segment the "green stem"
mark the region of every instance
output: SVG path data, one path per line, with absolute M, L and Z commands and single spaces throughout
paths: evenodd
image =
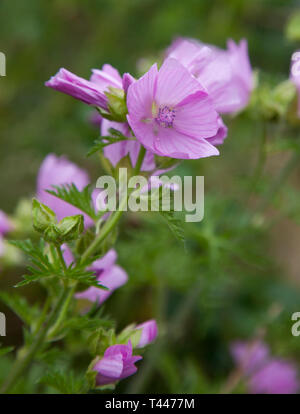
M 0 389 L 0 393 L 8 393 L 17 382 L 20 377 L 28 367 L 32 361 L 37 351 L 39 350 L 45 339 L 50 339 L 56 334 L 66 314 L 75 290 L 76 285 L 75 284 L 70 288 L 64 287 L 62 294 L 56 305 L 53 309 L 47 321 L 39 330 L 34 340 L 27 350 L 25 347 L 19 351 L 19 356 L 16 361 L 6 380 Z M 123 210 L 127 203 L 128 195 L 126 195 L 120 202 L 118 210 L 113 214 L 111 216 L 105 224 L 101 232 L 86 250 L 81 259 L 81 263 L 84 263 L 98 248 L 102 242 L 115 227 L 122 216 Z M 146 151 L 144 147 L 141 147 L 138 157 L 136 165 L 133 172 L 135 175 L 139 173 Z M 60 246 L 55 245 L 55 248 L 64 271 L 66 274 L 67 269 Z
M 141 169 L 143 161 L 145 156 L 146 150 L 143 146 L 141 146 L 138 157 L 136 164 L 133 171 L 133 175 L 138 175 Z
M 55 244 L 55 249 L 59 258 L 61 264 L 64 271 L 65 274 L 67 272 L 67 268 L 65 262 L 61 249 L 61 247 L 60 246 Z
M 8 393 L 11 389 L 17 382 L 33 360 L 34 356 L 40 347 L 43 343 L 47 335 L 50 328 L 53 324 L 60 313 L 61 308 L 69 294 L 69 289 L 64 289 L 59 300 L 56 305 L 53 309 L 48 319 L 42 328 L 40 329 L 31 345 L 29 346 L 28 351 L 25 347 L 19 351 L 19 357 L 16 361 L 6 380 L 3 384 L 0 390 L 0 394 Z
M 101 244 L 110 233 L 115 227 L 118 223 L 123 213 L 123 209 L 126 205 L 128 200 L 129 195 L 128 194 L 120 201 L 118 210 L 113 213 L 104 225 L 101 231 L 98 235 L 86 250 L 83 254 L 81 259 L 81 263 L 84 263 L 89 257 L 95 253 Z M 143 146 L 141 146 L 137 161 L 135 167 L 133 171 L 133 175 L 137 175 L 139 173 L 145 156 L 146 150 Z
M 49 330 L 47 336 L 48 339 L 55 337 L 55 336 L 59 330 L 60 326 L 64 319 L 69 307 L 71 301 L 74 295 L 76 287 L 77 284 L 74 284 L 72 288 L 70 288 L 56 320 L 52 327 Z
M 297 152 L 292 154 L 292 155 L 271 186 L 266 193 L 262 201 L 259 205 L 255 210 L 255 214 L 257 214 L 262 213 L 272 200 L 285 181 L 289 176 L 293 170 L 299 163 L 300 154 Z

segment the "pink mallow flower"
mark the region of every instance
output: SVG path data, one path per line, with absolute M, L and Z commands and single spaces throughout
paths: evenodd
M 119 266 L 115 264 L 117 258 L 117 254 L 115 250 L 111 249 L 108 253 L 100 259 L 96 260 L 89 268 L 89 270 L 94 272 L 99 283 L 109 289 L 106 290 L 92 286 L 82 292 L 76 294 L 75 297 L 78 299 L 85 299 L 91 302 L 95 302 L 100 306 L 113 292 L 113 291 L 120 287 L 126 283 L 128 279 L 127 273 Z M 68 265 L 72 262 L 72 258 L 66 249 L 65 258 Z
M 299 382 L 297 378 L 297 370 L 292 363 L 278 358 L 274 358 L 270 356 L 269 349 L 267 345 L 260 341 L 257 341 L 252 343 L 242 342 L 237 342 L 232 345 L 231 350 L 234 359 L 236 363 L 242 370 L 246 379 L 246 384 L 250 393 L 257 394 L 295 394 L 299 389 Z
M 46 190 L 54 190 L 53 186 L 59 186 L 69 184 L 75 184 L 78 190 L 83 190 L 84 187 L 89 184 L 89 178 L 87 172 L 76 165 L 63 156 L 59 157 L 53 154 L 49 154 L 44 160 L 41 165 L 38 173 L 37 186 L 37 197 L 39 201 L 46 205 L 54 211 L 57 216 L 57 219 L 60 220 L 65 217 L 83 213 L 85 227 L 91 226 L 94 223 L 92 219 L 77 208 L 66 202 L 48 193 Z
M 135 365 L 135 363 L 143 358 L 140 356 L 132 356 L 132 345 L 130 340 L 127 345 L 113 345 L 107 348 L 102 359 L 101 359 L 94 365 L 93 370 L 97 372 L 96 381 L 96 385 L 99 386 L 110 384 L 112 384 L 122 379 L 129 377 L 137 372 L 137 368 Z
M 274 358 L 270 360 L 259 370 L 252 375 L 249 381 L 249 389 L 251 393 L 258 394 L 295 394 L 299 389 L 299 383 L 297 377 L 297 371 L 294 366 L 294 365 L 286 361 Z
M 121 159 L 128 155 L 129 155 L 132 166 L 134 167 L 137 161 L 138 156 L 141 146 L 140 142 L 136 140 L 124 140 L 104 147 L 104 155 L 111 163 L 115 167 Z M 130 132 L 129 125 L 126 123 L 118 123 L 103 119 L 101 127 L 101 136 L 108 136 L 110 127 L 119 131 L 125 136 L 132 139 L 132 135 Z M 155 167 L 154 154 L 150 151 L 147 150 L 142 164 L 141 171 L 152 171 Z
M 178 38 L 172 44 L 166 52 L 166 56 L 174 58 L 180 61 L 201 84 L 205 87 L 213 101 L 216 110 L 220 113 L 233 113 L 243 109 L 247 105 L 253 86 L 253 76 L 248 53 L 247 41 L 243 38 L 238 45 L 232 40 L 228 40 L 227 45 L 227 50 L 223 50 L 211 45 L 206 45 L 193 39 Z
M 184 66 L 175 59 L 170 58 L 165 60 L 159 72 L 155 63 L 144 76 L 129 86 L 127 97 L 128 117 L 128 122 L 138 140 L 149 150 L 161 156 L 183 159 L 195 159 L 219 154 L 219 151 L 206 139 L 216 135 L 219 129 L 217 112 L 215 110 L 208 94 L 200 84 L 189 72 Z
M 137 325 L 135 329 L 140 330 L 142 331 L 140 339 L 138 345 L 135 347 L 139 348 L 142 348 L 151 343 L 154 342 L 157 337 L 158 333 L 158 330 L 156 321 L 152 319 L 141 324 Z
M 50 78 L 50 80 L 45 83 L 46 86 L 69 95 L 87 104 L 99 107 L 105 110 L 107 110 L 108 97 L 104 93 L 108 91 L 110 87 L 127 90 L 128 86 L 135 80 L 128 74 L 124 74 L 122 78 L 117 70 L 108 64 L 103 65 L 102 70 L 93 69 L 91 79 L 87 80 L 76 75 L 63 68 L 60 69 L 56 75 Z

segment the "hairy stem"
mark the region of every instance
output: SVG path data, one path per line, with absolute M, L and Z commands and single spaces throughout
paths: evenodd
M 91 256 L 95 253 L 101 244 L 115 227 L 118 223 L 121 217 L 128 200 L 128 194 L 120 201 L 118 210 L 114 212 L 103 226 L 102 230 L 100 232 L 83 254 L 81 259 L 81 263 L 83 263 Z M 135 167 L 133 171 L 133 175 L 137 175 L 139 173 L 145 156 L 146 150 L 143 146 L 141 146 L 137 161 Z
M 10 392 L 11 388 L 14 386 L 31 363 L 36 353 L 39 349 L 47 336 L 49 330 L 59 315 L 60 311 L 63 306 L 65 301 L 69 294 L 69 289 L 65 288 L 62 293 L 56 305 L 53 309 L 48 319 L 38 332 L 37 335 L 32 343 L 28 348 L 24 347 L 19 351 L 19 356 L 16 360 L 13 367 L 5 381 L 0 389 L 0 393 L 2 394 Z

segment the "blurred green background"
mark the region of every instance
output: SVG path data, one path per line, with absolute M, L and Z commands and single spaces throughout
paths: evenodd
M 299 170 L 295 169 L 277 203 L 266 216 L 277 216 L 272 228 L 263 215 L 249 219 L 256 203 L 280 168 L 287 155 L 272 156 L 267 161 L 266 171 L 250 201 L 248 195 L 261 139 L 262 123 L 245 112 L 235 119 L 227 119 L 229 133 L 219 157 L 183 163 L 176 171 L 182 175 L 205 175 L 205 217 L 202 223 L 185 225 L 186 241 L 185 247 L 174 238 L 167 226 L 155 215 L 128 215 L 122 224 L 121 237 L 116 246 L 120 263 L 129 274 L 129 283 L 113 295 L 104 308 L 117 323 L 120 329 L 133 321 L 139 322 L 155 317 L 161 326 L 161 340 L 147 350 L 137 375 L 122 382 L 117 389 L 121 392 L 216 392 L 226 380 L 233 367 L 229 352 L 230 341 L 240 338 L 250 340 L 263 326 L 266 340 L 274 354 L 300 362 L 300 340 L 291 335 L 291 313 L 300 310 L 299 216 Z M 285 26 L 297 9 L 297 1 L 287 0 L 218 1 L 214 0 L 54 0 L 49 2 L 34 0 L 0 0 L 0 50 L 7 55 L 7 76 L 0 79 L 0 208 L 11 214 L 20 198 L 31 196 L 35 192 L 37 171 L 44 157 L 50 152 L 67 155 L 70 159 L 88 170 L 93 183 L 102 172 L 96 158 L 86 158 L 85 154 L 99 133 L 89 122 L 91 109 L 72 99 L 45 87 L 44 82 L 62 66 L 87 79 L 91 69 L 110 63 L 122 72 L 137 73 L 137 61 L 142 58 L 155 58 L 178 35 L 191 37 L 225 48 L 227 38 L 247 38 L 252 66 L 276 80 L 283 80 L 288 77 L 291 53 L 300 45 L 285 38 Z M 21 323 L 8 309 L 6 344 L 18 344 L 21 340 Z M 23 269 L 9 270 L 1 274 L 1 287 L 7 289 L 20 277 Z M 40 292 L 29 286 L 23 291 L 33 300 Z M 24 379 L 23 392 L 35 389 L 31 382 Z M 83 369 L 87 356 L 77 362 L 78 370 Z M 269 140 L 277 126 L 269 125 Z M 285 207 L 290 202 L 294 207 L 292 212 Z M 274 309 L 282 309 L 276 318 Z M 36 366 L 37 376 L 43 368 Z M 5 375 L 5 366 L 0 376 Z

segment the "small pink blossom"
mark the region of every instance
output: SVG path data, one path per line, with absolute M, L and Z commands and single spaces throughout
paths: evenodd
M 156 321 L 152 319 L 136 326 L 136 329 L 142 330 L 141 335 L 137 348 L 141 348 L 155 341 L 155 338 L 156 340 L 158 334 L 158 330 Z
M 256 394 L 295 394 L 299 389 L 299 382 L 297 376 L 297 369 L 292 363 L 278 358 L 271 357 L 268 346 L 259 340 L 251 343 L 243 342 L 236 342 L 232 344 L 231 349 L 232 354 L 235 361 L 238 366 L 242 371 L 246 380 L 247 387 L 250 392 Z
M 100 306 L 113 292 L 113 291 L 120 287 L 126 283 L 128 279 L 127 273 L 119 266 L 115 264 L 117 258 L 117 254 L 115 250 L 111 249 L 108 253 L 100 259 L 96 260 L 89 268 L 89 270 L 94 272 L 98 282 L 102 285 L 109 289 L 106 290 L 92 286 L 82 292 L 76 294 L 75 297 L 78 299 L 86 299 L 91 302 L 95 302 Z M 67 254 L 67 259 L 70 263 L 72 262 L 71 257 Z
M 127 96 L 128 116 L 128 122 L 138 140 L 149 150 L 161 156 L 183 159 L 195 159 L 219 154 L 218 150 L 208 142 L 207 138 L 215 136 L 218 130 L 218 116 L 207 93 L 200 84 L 188 71 L 184 66 L 175 59 L 170 58 L 165 60 L 159 71 L 156 64 L 141 78 L 130 85 Z
M 83 190 L 84 187 L 89 184 L 89 178 L 87 172 L 80 168 L 63 156 L 59 157 L 53 154 L 49 154 L 44 160 L 41 165 L 38 173 L 37 186 L 37 198 L 55 212 L 58 220 L 60 220 L 65 217 L 83 213 L 85 227 L 91 226 L 94 223 L 92 219 L 77 208 L 66 202 L 48 193 L 46 190 L 54 190 L 53 186 L 59 186 L 69 184 L 75 184 L 78 190 Z
M 103 358 L 101 359 L 94 365 L 93 370 L 97 372 L 96 381 L 96 385 L 99 386 L 110 384 L 112 384 L 122 379 L 129 377 L 137 372 L 137 368 L 135 365 L 135 363 L 143 358 L 140 356 L 132 356 L 132 346 L 130 340 L 127 345 L 113 345 L 106 349 Z
M 254 373 L 251 377 L 249 381 L 249 389 L 251 393 L 258 394 L 294 394 L 298 392 L 299 388 L 299 382 L 297 378 L 297 371 L 292 363 L 282 360 L 273 358 L 266 362 L 264 366 L 259 370 Z

